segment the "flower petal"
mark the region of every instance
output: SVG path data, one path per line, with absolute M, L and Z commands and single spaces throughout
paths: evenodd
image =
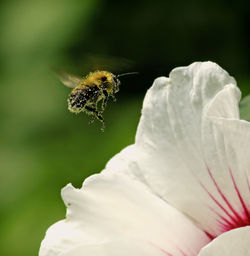
M 234 79 L 225 71 L 216 64 L 211 62 L 195 63 L 187 67 L 174 69 L 170 74 L 169 78 L 157 78 L 152 87 L 147 93 L 144 101 L 141 120 L 137 131 L 135 147 L 134 151 L 139 152 L 138 157 L 135 161 L 138 167 L 137 175 L 149 185 L 156 194 L 195 220 L 206 231 L 213 237 L 225 231 L 224 223 L 233 223 L 235 227 L 242 224 L 238 212 L 239 208 L 234 203 L 238 200 L 233 177 L 241 170 L 236 169 L 232 170 L 228 160 L 228 156 L 225 150 L 225 137 L 210 118 L 222 118 L 239 119 L 238 103 L 240 98 L 240 92 Z M 233 193 L 232 201 L 228 200 Z M 247 153 L 242 152 L 245 158 Z
M 205 247 L 203 248 L 199 254 L 199 256 L 216 256 L 220 255 L 231 256 L 250 256 L 250 228 L 249 226 L 247 227 L 239 228 L 225 233 L 221 235 L 217 238 L 215 239 Z
M 231 192 L 229 189 L 225 190 L 232 206 L 237 213 L 238 214 L 234 216 L 238 218 L 235 226 L 232 222 L 230 225 L 224 223 L 224 227 L 227 231 L 233 227 L 238 227 L 243 226 L 250 225 L 250 157 L 250 123 L 243 120 L 228 119 L 222 118 L 214 118 L 211 120 L 215 123 L 218 133 L 220 132 L 221 137 L 224 141 L 224 148 L 226 160 L 227 164 L 228 164 L 229 176 L 231 180 Z M 227 188 L 226 184 L 223 185 L 223 187 Z
M 115 240 L 115 241 L 96 244 L 86 245 L 81 245 L 78 247 L 73 248 L 73 249 L 62 253 L 60 256 L 83 256 L 81 255 L 88 256 L 126 256 L 130 255 L 143 256 L 164 256 L 169 255 L 168 253 L 160 249 L 153 246 L 148 243 L 135 241 L 136 240 Z
M 185 216 L 156 196 L 142 183 L 125 175 L 115 172 L 111 171 L 92 176 L 85 181 L 82 189 L 76 189 L 71 185 L 66 186 L 62 191 L 62 195 L 67 208 L 67 219 L 54 225 L 48 230 L 40 250 L 40 256 L 61 255 L 62 252 L 82 249 L 86 245 L 96 245 L 98 252 L 99 243 L 102 248 L 102 243 L 109 242 L 114 243 L 118 238 L 125 241 L 129 240 L 142 241 L 147 244 L 151 245 L 167 255 L 182 255 L 182 250 L 189 255 L 196 255 L 202 247 L 210 241 L 206 234 L 198 228 Z

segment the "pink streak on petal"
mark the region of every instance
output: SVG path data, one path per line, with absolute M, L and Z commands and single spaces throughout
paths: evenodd
M 162 252 L 168 256 L 174 256 L 174 255 L 166 251 L 165 249 L 161 248 L 155 244 L 151 242 L 149 242 L 149 244 L 158 249 Z M 182 249 L 177 246 L 176 245 L 176 250 L 180 252 L 182 256 L 187 256 L 189 255 L 185 253 Z
M 243 208 L 245 217 L 245 221 L 246 219 L 248 224 L 250 223 L 250 219 L 249 210 L 246 205 L 241 194 L 239 189 L 234 178 L 233 173 L 232 175 L 232 171 L 233 170 L 229 169 L 230 175 L 233 182 L 234 187 L 238 197 Z
M 205 232 L 206 234 L 212 241 L 216 236 L 213 235 L 206 231 Z
M 168 256 L 174 256 L 174 255 L 169 253 L 163 249 L 160 248 L 161 251 Z
M 216 211 L 210 206 L 207 207 L 216 214 L 219 218 L 217 222 L 220 228 L 221 232 L 225 232 L 235 228 L 241 227 L 245 226 L 250 225 L 250 210 L 245 201 L 242 195 L 234 177 L 231 169 L 229 167 L 229 174 L 231 178 L 234 188 L 235 193 L 236 193 L 242 208 L 240 211 L 233 207 L 233 206 L 227 198 L 225 194 L 221 189 L 215 179 L 212 173 L 208 167 L 207 169 L 208 173 L 218 193 L 225 203 L 229 209 L 229 210 L 224 207 L 216 198 L 205 186 L 202 182 L 199 181 L 199 183 L 209 196 L 214 202 L 227 216 L 228 217 L 225 217 L 220 214 Z M 247 174 L 246 176 L 246 181 L 250 192 L 250 184 Z M 211 235 L 210 238 L 215 238 L 215 236 Z
M 235 223 L 236 224 L 237 222 L 235 218 L 221 205 L 222 204 L 217 201 L 217 200 L 208 190 L 202 183 L 200 183 L 203 188 L 207 193 L 212 200 L 218 205 L 220 209 L 222 209 L 223 212 L 230 218 L 231 222 Z
M 225 195 L 221 190 L 215 179 L 212 174 L 209 168 L 207 168 L 207 170 L 209 174 L 209 175 L 213 182 L 217 190 L 221 197 L 227 205 L 236 218 L 238 223 L 239 221 L 242 225 L 244 222 L 241 218 L 241 217 L 236 211 L 230 203 L 228 199 L 227 199 Z
M 233 223 L 231 222 L 223 216 L 216 211 L 214 210 L 216 209 L 211 208 L 213 207 L 208 206 L 210 210 L 214 212 L 219 218 L 220 219 L 225 222 L 223 223 L 225 224 L 226 223 L 228 225 L 233 225 Z M 220 222 L 222 221 L 217 220 Z
M 182 255 L 185 256 L 189 256 L 179 248 L 177 246 L 177 248 Z
M 166 255 L 169 256 L 174 256 L 174 255 L 166 251 L 165 249 L 161 248 L 155 244 L 151 242 L 148 242 L 149 244 L 158 249 Z

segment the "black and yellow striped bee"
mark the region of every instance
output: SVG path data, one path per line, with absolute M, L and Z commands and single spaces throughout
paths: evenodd
M 118 78 L 125 75 L 137 73 L 137 72 L 126 73 L 119 75 L 114 75 L 113 73 L 106 71 L 97 71 L 89 73 L 86 77 L 82 78 L 68 73 L 56 70 L 56 72 L 59 78 L 64 85 L 72 89 L 68 99 L 68 109 L 72 112 L 76 114 L 81 112 L 85 112 L 93 117 L 90 122 L 91 124 L 95 118 L 102 122 L 102 130 L 104 129 L 105 125 L 104 119 L 102 115 L 106 107 L 108 99 L 111 96 L 115 102 L 115 95 L 119 90 L 120 81 Z M 101 108 L 100 110 L 97 103 L 101 102 Z

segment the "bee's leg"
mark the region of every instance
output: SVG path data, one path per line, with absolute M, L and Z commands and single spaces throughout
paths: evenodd
M 102 104 L 102 113 L 106 107 L 108 99 L 108 95 L 109 96 L 107 91 L 105 90 L 103 90 L 103 93 L 105 97 L 104 98 Z
M 102 126 L 101 130 L 104 131 L 105 126 L 105 122 L 103 116 L 99 113 L 95 107 L 86 106 L 85 109 L 95 116 L 98 120 L 102 122 Z M 93 122 L 92 119 L 91 121 Z
M 117 83 L 115 83 L 114 87 L 113 85 L 112 95 L 111 96 L 114 102 L 116 101 L 115 94 L 115 93 L 119 91 L 119 84 Z
M 94 116 L 91 116 L 89 122 L 88 122 L 90 126 L 93 122 L 94 122 L 95 118 Z
M 112 95 L 111 96 L 114 102 L 116 102 L 115 93 L 115 87 L 113 87 Z

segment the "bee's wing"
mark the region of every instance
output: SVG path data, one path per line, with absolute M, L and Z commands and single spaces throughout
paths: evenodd
M 134 62 L 131 60 L 125 58 L 112 56 L 106 55 L 89 54 L 91 53 L 87 54 L 86 54 L 84 58 L 84 62 L 82 64 L 83 70 L 87 71 L 85 72 L 87 73 L 92 70 L 106 70 L 111 71 L 115 73 L 119 73 L 129 69 L 133 66 L 134 66 Z
M 81 77 L 68 73 L 64 71 L 53 68 L 54 71 L 61 82 L 66 86 L 70 88 L 75 88 L 77 85 L 82 79 Z

